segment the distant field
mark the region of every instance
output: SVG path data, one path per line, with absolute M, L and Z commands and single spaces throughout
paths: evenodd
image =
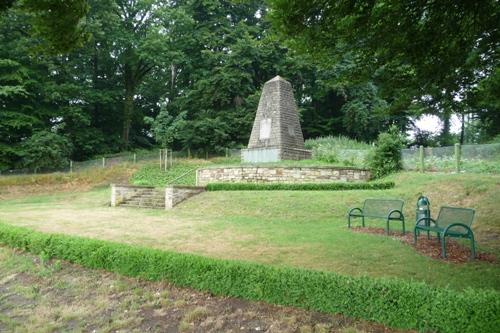
M 399 241 L 389 237 L 351 232 L 346 227 L 345 213 L 349 207 L 360 205 L 366 197 L 398 197 L 406 200 L 405 212 L 410 230 L 414 219 L 416 197 L 423 192 L 430 198 L 434 215 L 441 204 L 476 208 L 477 216 L 474 227 L 480 250 L 500 254 L 500 209 L 497 204 L 500 193 L 500 175 L 458 174 L 421 174 L 407 172 L 387 178 L 396 182 L 395 189 L 379 191 L 348 191 L 344 192 L 296 191 L 263 192 L 241 191 L 204 193 L 185 202 L 171 211 L 109 207 L 109 187 L 101 187 L 88 191 L 78 191 L 49 195 L 41 195 L 0 201 L 0 221 L 31 227 L 43 231 L 74 234 L 129 243 L 225 258 L 234 258 L 276 265 L 298 266 L 347 274 L 395 277 L 424 281 L 437 286 L 449 285 L 459 290 L 468 287 L 500 289 L 500 267 L 498 259 L 495 263 L 476 262 L 453 264 L 424 257 Z M 382 226 L 382 221 L 368 221 L 370 226 Z

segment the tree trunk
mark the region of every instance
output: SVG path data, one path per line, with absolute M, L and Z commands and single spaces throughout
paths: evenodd
M 465 113 L 462 113 L 461 116 L 461 126 L 460 141 L 460 145 L 462 145 L 464 144 L 465 120 Z
M 133 102 L 133 96 L 134 94 L 132 89 L 126 89 L 125 94 L 124 108 L 123 115 L 123 127 L 122 138 L 123 144 L 125 148 L 128 148 L 129 144 L 129 135 L 132 117 L 134 107 Z
M 93 66 L 93 88 L 97 91 L 99 91 L 98 76 L 99 64 L 98 49 L 97 42 L 95 42 L 94 45 L 94 52 L 92 64 Z M 93 107 L 93 116 L 92 123 L 94 123 L 94 121 L 97 117 L 99 113 L 99 102 L 95 100 Z
M 451 112 L 447 110 L 445 110 L 441 116 L 441 120 L 443 121 L 443 127 L 440 136 L 440 142 L 442 146 L 451 144 L 450 132 L 451 122 Z
M 132 119 L 133 114 L 134 110 L 134 106 L 135 84 L 130 66 L 125 66 L 124 75 L 125 83 L 125 93 L 123 113 L 123 123 L 122 142 L 126 150 L 129 145 L 129 136 Z

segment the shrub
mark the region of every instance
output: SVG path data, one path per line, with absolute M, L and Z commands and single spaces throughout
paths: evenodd
M 28 139 L 23 142 L 23 162 L 24 166 L 32 169 L 36 172 L 44 169 L 49 170 L 69 166 L 69 158 L 72 148 L 70 143 L 67 138 L 52 132 L 45 131 L 41 131 L 34 134 Z
M 380 134 L 376 143 L 376 148 L 368 155 L 368 164 L 372 173 L 372 178 L 379 178 L 402 169 L 402 163 L 401 150 L 404 144 L 404 139 L 397 127 L 393 125 L 389 129 L 388 131 Z
M 0 224 L 0 244 L 23 249 L 34 253 L 65 260 L 93 269 L 104 269 L 125 275 L 154 280 L 165 279 L 177 285 L 208 291 L 218 295 L 225 295 L 298 307 L 331 313 L 340 313 L 348 316 L 375 321 L 391 326 L 448 332 L 495 332 L 500 325 L 500 294 L 493 290 L 478 290 L 468 289 L 462 292 L 428 286 L 424 283 L 408 282 L 403 280 L 344 276 L 335 273 L 293 268 L 267 266 L 260 264 L 211 258 L 183 253 L 179 253 L 66 235 L 53 235 L 24 228 Z
M 357 182 L 353 183 L 339 182 L 334 183 L 209 183 L 206 187 L 207 191 L 270 191 L 274 190 L 307 191 L 331 191 L 354 190 L 375 190 L 392 188 L 395 186 L 394 182 Z

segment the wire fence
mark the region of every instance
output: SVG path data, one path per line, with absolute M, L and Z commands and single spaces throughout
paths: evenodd
M 404 170 L 412 170 L 424 172 L 442 171 L 449 172 L 487 172 L 500 173 L 500 143 L 493 144 L 469 145 L 460 145 L 441 147 L 417 147 L 401 150 L 402 161 Z M 191 154 L 187 151 L 169 151 L 167 155 L 164 150 L 159 150 L 119 153 L 85 161 L 69 161 L 67 165 L 57 168 L 33 170 L 28 168 L 11 170 L 0 172 L 1 176 L 9 175 L 38 174 L 57 172 L 75 172 L 91 168 L 105 168 L 124 163 L 137 163 L 147 161 L 157 161 L 160 168 L 167 169 L 175 165 L 178 159 L 185 158 L 207 158 L 220 157 L 239 158 L 241 154 L 241 149 L 226 149 L 220 153 L 203 153 Z M 370 149 L 336 149 L 329 152 L 319 152 L 313 151 L 313 158 L 335 158 L 333 162 L 348 166 L 366 167 Z M 321 156 L 315 156 L 315 153 L 321 153 Z
M 460 145 L 441 147 L 417 147 L 410 149 L 402 149 L 402 155 L 403 167 L 405 170 L 434 171 L 463 172 L 500 172 L 500 143 L 494 144 L 468 145 Z
M 161 169 L 166 169 L 171 168 L 180 158 L 198 158 L 229 157 L 233 157 L 240 156 L 240 149 L 225 149 L 225 151 L 220 153 L 202 153 L 198 152 L 191 154 L 187 151 L 175 151 L 169 150 L 167 154 L 163 148 L 158 150 L 121 153 L 108 155 L 102 157 L 84 161 L 70 161 L 65 165 L 61 167 L 45 168 L 35 170 L 30 168 L 15 169 L 0 171 L 0 176 L 36 174 L 42 174 L 58 172 L 67 173 L 76 172 L 91 168 L 106 168 L 125 163 L 135 163 L 151 161 L 156 161 Z

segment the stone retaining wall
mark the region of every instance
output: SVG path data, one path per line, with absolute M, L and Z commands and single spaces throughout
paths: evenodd
M 146 189 L 154 189 L 154 187 L 144 186 L 125 185 L 117 184 L 111 184 L 111 206 L 114 207 L 120 205 L 124 201 L 132 197 L 140 194 Z
M 205 188 L 200 186 L 185 186 L 173 185 L 175 186 L 170 186 L 165 189 L 165 209 L 170 209 L 172 208 L 181 202 L 193 196 L 205 191 Z
M 218 167 L 202 168 L 197 170 L 196 176 L 197 185 L 202 186 L 214 182 L 274 182 L 297 183 L 311 183 L 340 181 L 365 181 L 369 179 L 371 174 L 369 170 L 365 169 L 341 167 L 290 167 L 285 166 L 269 167 L 247 166 L 239 167 Z

